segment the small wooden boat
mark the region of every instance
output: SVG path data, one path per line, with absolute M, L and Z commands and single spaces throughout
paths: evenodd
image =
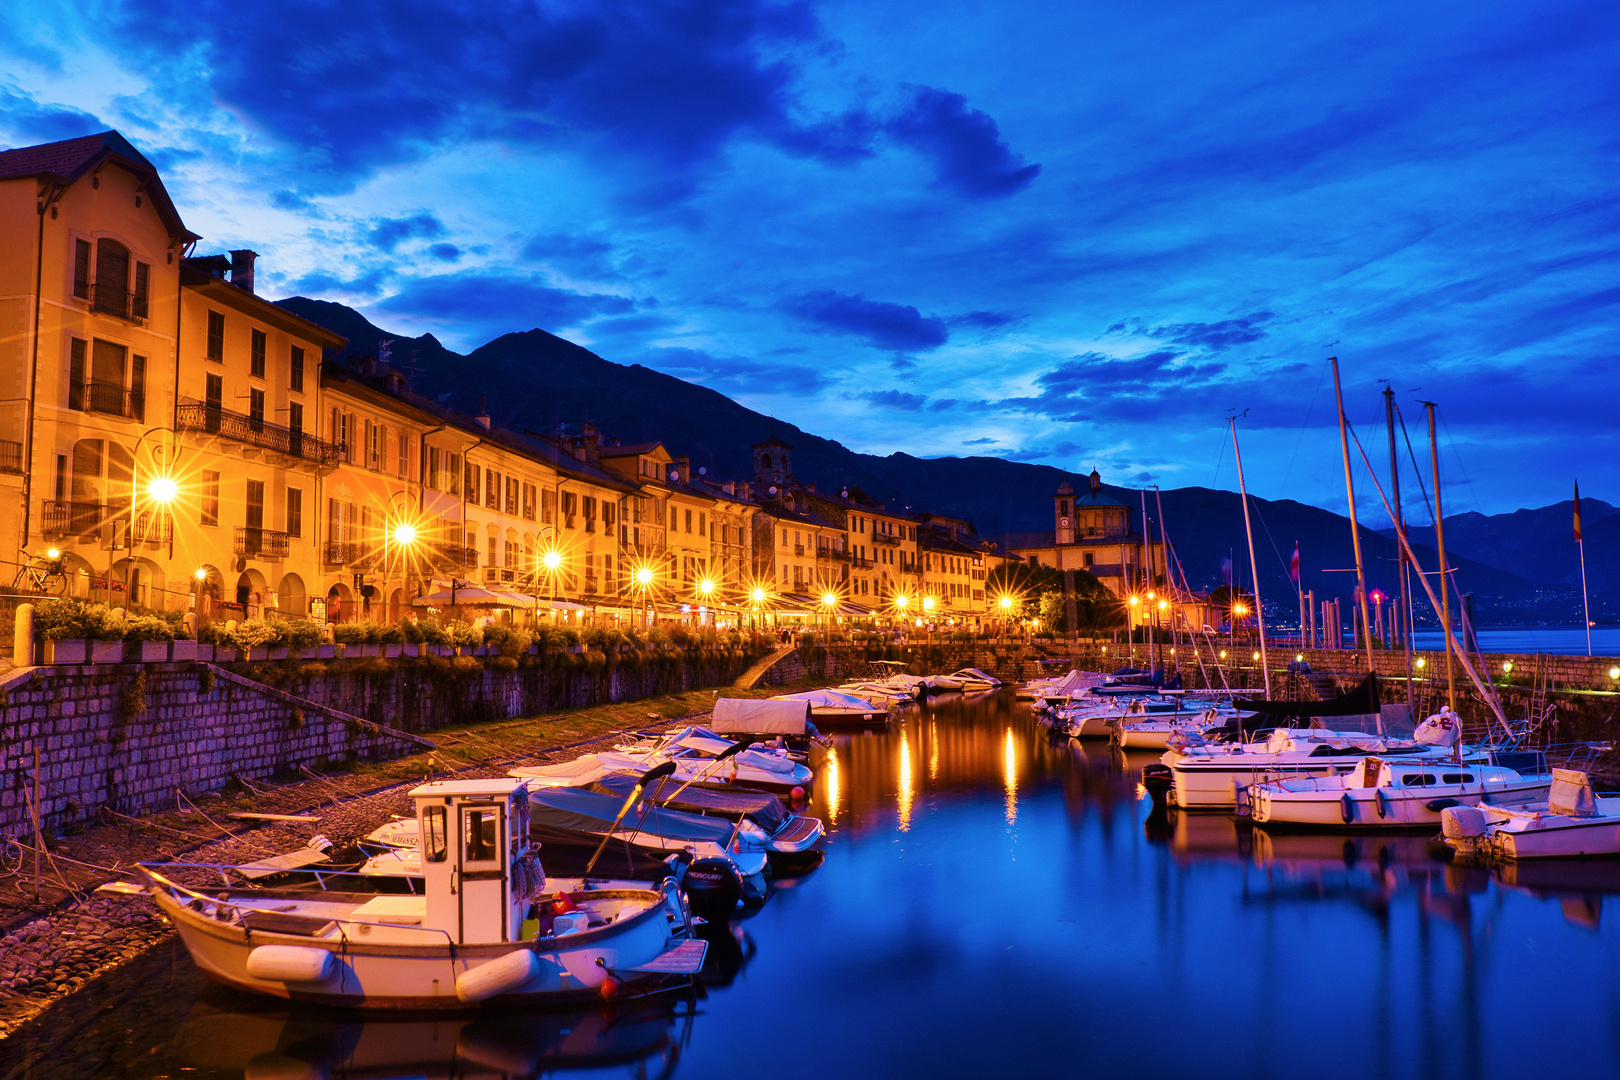
M 678 889 L 617 889 L 558 896 L 546 894 L 544 874 L 530 850 L 527 784 L 518 779 L 431 782 L 410 791 L 417 813 L 424 894 L 341 893 L 314 889 L 193 888 L 176 880 L 174 864 L 140 866 L 159 909 L 174 924 L 194 962 L 210 979 L 244 991 L 331 1006 L 368 1009 L 464 1009 L 484 1001 L 559 1002 L 619 991 L 656 988 L 670 975 L 698 972 L 707 944 L 690 936 L 690 921 Z

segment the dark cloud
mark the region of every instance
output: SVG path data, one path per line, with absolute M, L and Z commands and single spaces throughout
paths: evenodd
M 983 437 L 964 441 L 962 445 L 967 446 L 988 445 L 997 443 L 1000 440 L 990 437 Z
M 155 10 L 130 2 L 123 6 L 123 29 L 132 47 L 165 59 L 181 53 L 208 74 L 216 97 L 270 134 L 305 151 L 302 183 L 343 187 L 383 165 L 418 159 L 446 142 L 485 139 L 581 148 L 663 165 L 658 175 L 671 198 L 735 136 L 743 132 L 801 154 L 840 162 L 861 155 L 872 125 L 858 114 L 801 120 L 794 50 L 823 43 L 809 3 L 766 0 L 633 0 L 597 7 L 504 0 L 452 5 L 430 0 L 336 6 L 327 0 L 197 0 L 192 4 Z
M 862 400 L 877 406 L 907 412 L 918 412 L 927 401 L 926 396 L 891 389 L 879 391 L 870 391 L 845 395 L 852 400 Z
M 960 404 L 959 399 L 952 399 L 946 398 L 935 400 L 928 405 L 928 411 L 933 412 L 941 412 L 949 410 Z
M 1264 325 L 1275 317 L 1268 311 L 1258 311 L 1247 316 L 1210 323 L 1187 323 L 1156 326 L 1148 331 L 1149 336 L 1175 344 L 1215 351 L 1221 351 L 1260 340 L 1268 336 Z
M 444 226 L 431 214 L 423 213 L 414 216 L 391 219 L 380 219 L 367 234 L 370 242 L 380 249 L 391 253 L 403 241 L 414 238 L 432 239 L 444 236 Z
M 443 320 L 484 326 L 506 331 L 532 327 L 550 330 L 578 326 L 597 316 L 629 313 L 635 305 L 630 299 L 611 295 L 585 294 L 554 288 L 537 279 L 485 273 L 466 273 L 420 278 L 406 283 L 399 291 L 376 306 L 391 313 L 429 320 Z
M 460 258 L 461 252 L 459 248 L 454 245 L 446 243 L 440 243 L 429 246 L 428 252 L 434 258 L 446 262 L 454 262 Z
M 388 268 L 375 267 L 353 278 L 341 278 L 327 270 L 317 270 L 287 282 L 286 286 L 292 294 L 318 297 L 335 294 L 345 296 L 372 296 L 389 281 L 392 275 Z
M 824 290 L 798 296 L 783 305 L 789 312 L 834 332 L 848 334 L 862 339 L 875 348 L 894 351 L 928 351 L 945 344 L 950 335 L 944 319 L 924 316 L 913 306 L 868 300 L 862 295 L 850 295 Z
M 1034 397 L 1005 399 L 997 403 L 1001 407 L 1043 415 L 1058 421 L 1077 422 L 1102 418 L 1118 407 L 1130 405 L 1139 417 L 1158 416 L 1193 405 L 1208 406 L 1201 393 L 1219 383 L 1228 370 L 1224 364 L 1192 361 L 1175 350 L 1161 350 L 1125 360 L 1097 353 L 1081 354 L 1035 377 L 1041 393 Z
M 20 145 L 64 140 L 107 130 L 109 126 L 92 114 L 73 107 L 42 103 L 12 85 L 0 84 L 0 126 L 22 138 Z
M 613 265 L 612 256 L 614 247 L 609 241 L 562 233 L 533 236 L 525 242 L 520 253 L 525 260 L 555 266 L 575 276 L 599 280 L 618 279 L 622 277 Z
M 951 317 L 948 321 L 953 325 L 966 326 L 983 329 L 996 329 L 1018 320 L 1020 316 L 1010 313 L 986 311 L 973 311 L 962 315 Z
M 930 87 L 918 87 L 907 107 L 885 126 L 891 137 L 931 159 L 939 184 L 968 197 L 978 199 L 996 199 L 1013 195 L 1027 187 L 1040 171 L 1041 165 L 1025 165 L 1001 138 L 997 123 L 987 113 L 968 107 L 965 96 Z

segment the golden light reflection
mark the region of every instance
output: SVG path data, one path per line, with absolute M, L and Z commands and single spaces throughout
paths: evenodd
M 1017 816 L 1017 761 L 1012 729 L 1006 728 L 1004 744 L 1004 783 L 1006 795 L 1006 820 L 1009 825 L 1015 824 Z
M 913 780 L 911 756 L 907 734 L 902 730 L 899 759 L 899 781 L 898 802 L 899 828 L 902 832 L 910 830 L 913 796 L 912 786 Z
M 937 780 L 939 765 L 939 743 L 937 729 L 937 723 L 931 721 L 929 728 L 930 754 L 929 769 L 929 777 L 931 781 Z
M 828 824 L 836 824 L 838 817 L 840 794 L 840 782 L 839 765 L 836 748 L 828 748 L 825 766 Z

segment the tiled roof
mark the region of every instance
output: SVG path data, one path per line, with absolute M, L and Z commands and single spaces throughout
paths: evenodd
M 108 158 L 116 158 L 124 166 L 147 181 L 145 189 L 171 235 L 197 239 L 196 235 L 186 230 L 153 165 L 120 132 L 109 130 L 102 133 L 51 143 L 0 151 L 0 180 L 27 177 L 50 176 L 72 183 Z

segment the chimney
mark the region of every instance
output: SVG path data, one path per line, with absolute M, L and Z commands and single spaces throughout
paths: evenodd
M 689 485 L 690 481 L 690 457 L 686 455 L 681 455 L 674 458 L 675 469 L 679 478 L 679 482 L 683 485 Z
M 230 250 L 231 262 L 231 283 L 251 293 L 254 292 L 255 261 L 258 255 L 250 250 Z
M 584 455 L 579 459 L 591 464 L 598 464 L 600 456 L 599 452 L 602 441 L 602 436 L 593 423 L 585 422 L 581 426 L 580 445 Z
M 491 428 L 491 418 L 488 413 L 487 406 L 487 393 L 481 394 L 481 404 L 480 413 L 474 418 L 481 426 L 487 430 Z
M 737 485 L 733 481 L 728 481 L 721 485 L 722 489 L 727 495 L 734 496 L 737 494 Z
M 816 494 L 816 484 L 812 482 L 806 485 L 806 491 L 811 494 Z

